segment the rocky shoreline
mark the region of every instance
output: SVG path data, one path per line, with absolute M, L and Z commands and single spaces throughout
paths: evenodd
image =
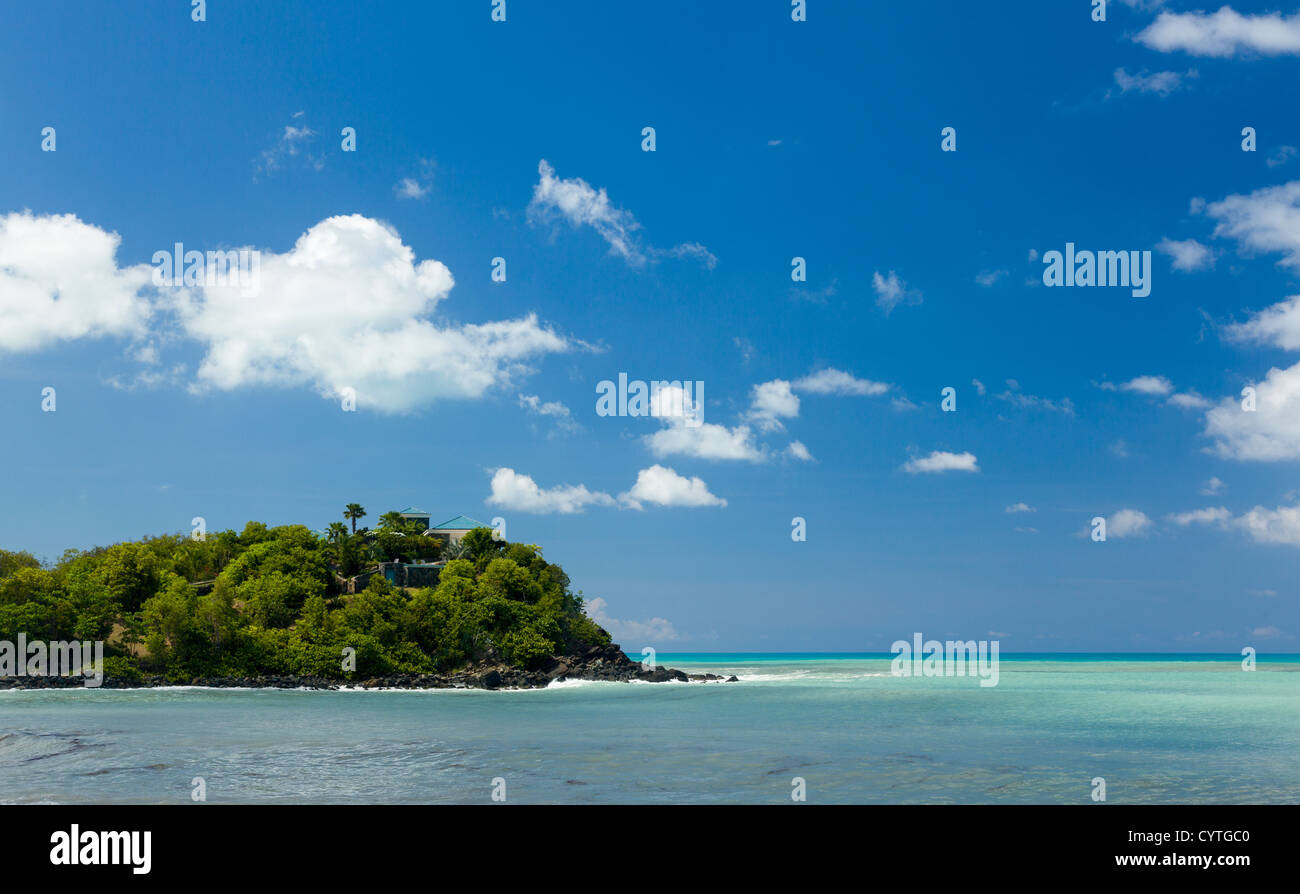
M 399 674 L 347 681 L 317 676 L 198 677 L 186 682 L 168 680 L 160 675 L 134 680 L 105 676 L 99 689 L 133 689 L 185 685 L 219 688 L 268 688 L 329 690 L 352 689 L 523 689 L 544 688 L 552 682 L 566 680 L 672 682 L 738 682 L 735 676 L 725 678 L 714 674 L 688 674 L 679 670 L 663 667 L 647 670 L 627 656 L 617 644 L 592 647 L 576 655 L 551 659 L 542 669 L 530 670 L 501 665 L 484 665 L 451 674 Z M 79 676 L 57 677 L 24 677 L 0 677 L 0 690 L 83 688 L 86 678 Z

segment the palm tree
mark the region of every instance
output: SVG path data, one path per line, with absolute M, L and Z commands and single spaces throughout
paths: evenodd
M 399 531 L 406 524 L 406 520 L 398 511 L 391 511 L 383 514 L 380 518 L 380 526 L 386 528 L 391 528 Z
M 328 527 L 328 532 L 327 537 L 332 542 L 338 542 L 341 538 L 347 534 L 347 527 L 343 523 L 333 522 Z
M 351 519 L 352 525 L 352 533 L 356 534 L 356 520 L 367 515 L 364 509 L 359 503 L 348 503 L 343 514 L 345 518 Z

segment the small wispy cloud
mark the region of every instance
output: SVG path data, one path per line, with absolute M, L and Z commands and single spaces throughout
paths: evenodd
M 1215 524 L 1222 525 L 1227 523 L 1232 518 L 1232 514 L 1227 508 L 1220 506 L 1218 507 L 1209 507 L 1182 513 L 1175 513 L 1167 516 L 1168 520 L 1177 525 L 1184 527 L 1194 524 Z
M 820 305 L 825 305 L 838 294 L 838 280 L 832 280 L 829 284 L 819 289 L 811 289 L 805 283 L 790 288 L 791 297 L 798 300 Z
M 402 179 L 398 184 L 394 186 L 394 193 L 398 198 L 409 199 L 418 199 L 426 197 L 430 190 L 430 186 L 421 184 L 413 178 L 408 177 Z
M 1119 385 L 1119 390 L 1138 393 L 1150 396 L 1165 396 L 1170 394 L 1174 389 L 1172 382 L 1167 377 L 1156 375 L 1141 375 Z
M 696 242 L 689 242 L 680 244 L 662 252 L 655 250 L 655 254 L 666 257 L 696 260 L 709 270 L 716 269 L 718 262 L 717 257 L 703 245 Z
M 733 344 L 741 354 L 742 362 L 748 365 L 757 354 L 757 349 L 753 343 L 748 339 L 740 336 L 733 336 Z
M 1071 398 L 1051 399 L 1023 392 L 1019 383 L 1016 379 L 1006 379 L 1007 389 L 994 397 L 1021 409 L 1040 410 L 1059 413 L 1069 416 L 1074 416 L 1076 412 Z
M 1214 405 L 1212 401 L 1200 394 L 1194 390 L 1172 394 L 1168 399 L 1167 403 L 1178 408 L 1198 411 L 1208 409 Z
M 1119 539 L 1137 536 L 1145 536 L 1153 524 L 1150 518 L 1143 511 L 1126 508 L 1113 513 L 1107 520 L 1106 534 L 1108 538 L 1115 538 Z
M 1300 152 L 1295 146 L 1287 145 L 1281 145 L 1274 150 L 1266 159 L 1266 165 L 1271 168 L 1286 164 Z
M 903 470 L 913 474 L 928 473 L 939 473 L 951 471 L 979 472 L 976 456 L 969 452 L 955 453 L 935 450 L 927 456 L 914 458 L 903 465 Z
M 532 414 L 551 419 L 556 427 L 553 433 L 574 433 L 582 428 L 574 419 L 572 413 L 568 407 L 559 401 L 543 401 L 539 396 L 519 394 L 518 398 L 520 407 L 526 409 Z
M 1149 73 L 1145 70 L 1135 74 L 1130 74 L 1123 68 L 1117 68 L 1114 72 L 1114 80 L 1122 94 L 1132 92 L 1147 94 L 1154 94 L 1164 97 L 1182 88 L 1187 80 L 1198 78 L 1198 72 L 1194 68 L 1182 73 L 1171 71 L 1162 71 Z
M 922 303 L 923 297 L 920 291 L 908 288 L 907 284 L 902 280 L 894 270 L 890 270 L 887 276 L 883 276 L 879 271 L 874 272 L 872 282 L 874 291 L 876 295 L 876 305 L 882 309 L 887 317 L 896 307 L 907 305 L 916 305 Z
M 551 165 L 544 158 L 538 165 L 539 177 L 528 210 L 530 219 L 536 222 L 562 219 L 574 227 L 587 226 L 592 228 L 608 243 L 611 253 L 623 258 L 629 265 L 638 266 L 645 263 L 646 258 L 637 236 L 640 225 L 629 211 L 617 207 L 611 202 L 605 189 L 596 189 L 581 178 L 560 179 Z
M 800 441 L 791 441 L 786 450 L 786 453 L 793 458 L 802 461 L 813 461 L 813 456 L 805 445 Z
M 668 249 L 660 249 L 643 245 L 640 236 L 641 227 L 631 212 L 613 204 L 604 188 L 597 189 L 581 178 L 559 178 L 553 166 L 543 158 L 538 165 L 539 179 L 528 207 L 528 219 L 535 224 L 563 220 L 573 227 L 591 227 L 609 244 L 610 253 L 621 258 L 632 267 L 639 267 L 652 260 L 671 258 L 696 260 L 709 270 L 716 267 L 717 259 L 705 246 L 697 242 L 685 242 Z
M 1194 272 L 1212 268 L 1215 263 L 1215 256 L 1209 247 L 1193 239 L 1179 241 L 1164 238 L 1156 246 L 1156 251 L 1171 257 L 1171 269 L 1182 272 Z
M 415 175 L 402 178 L 394 187 L 394 194 L 400 199 L 422 199 L 428 196 L 431 190 L 435 165 L 433 161 L 426 159 L 421 159 L 419 163 L 419 172 Z
M 284 167 L 289 159 L 303 157 L 313 169 L 320 170 L 324 165 L 324 159 L 307 152 L 308 144 L 317 136 L 317 132 L 304 125 L 290 124 L 284 127 L 273 145 L 262 151 L 257 169 L 258 174 L 269 175 Z M 295 120 L 303 119 L 304 112 L 300 111 L 292 115 Z
M 795 380 L 792 387 L 799 391 L 822 395 L 867 396 L 878 396 L 888 391 L 891 386 L 885 383 L 859 378 L 850 373 L 834 368 L 826 368 Z

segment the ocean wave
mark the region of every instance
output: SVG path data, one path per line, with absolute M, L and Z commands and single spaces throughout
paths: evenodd
M 0 766 L 20 764 L 73 754 L 91 747 L 80 736 L 72 734 L 16 730 L 0 734 Z

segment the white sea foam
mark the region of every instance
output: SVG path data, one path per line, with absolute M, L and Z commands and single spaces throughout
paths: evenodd
M 560 689 L 579 688 L 597 685 L 602 681 L 566 678 L 553 680 L 549 682 L 546 688 L 556 690 Z

